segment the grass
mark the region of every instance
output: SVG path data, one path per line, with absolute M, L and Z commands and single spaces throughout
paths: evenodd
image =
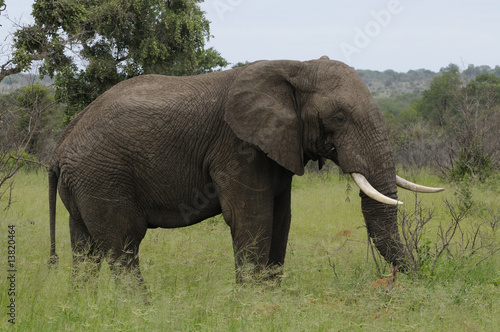
M 48 188 L 45 172 L 16 174 L 11 209 L 4 211 L 5 201 L 0 207 L 2 262 L 4 272 L 0 282 L 1 330 L 40 331 L 329 331 L 385 331 L 392 328 L 403 331 L 495 331 L 500 327 L 500 261 L 498 253 L 471 269 L 478 258 L 439 262 L 433 277 L 407 276 L 400 273 L 398 284 L 389 295 L 369 283 L 380 277 L 371 256 L 367 256 L 367 240 L 356 189 L 349 190 L 348 181 L 333 174 L 320 176 L 308 175 L 294 179 L 292 209 L 293 217 L 284 277 L 281 285 L 236 285 L 234 281 L 234 262 L 229 229 L 219 217 L 187 228 L 164 230 L 149 230 L 141 246 L 141 268 L 151 295 L 150 304 L 144 304 L 142 296 L 119 288 L 104 264 L 98 279 L 87 285 L 73 287 L 71 281 L 71 252 L 66 211 L 59 200 L 57 214 L 57 242 L 60 259 L 58 270 L 48 270 L 46 263 L 49 255 Z M 453 187 L 423 172 L 405 174 L 407 178 L 429 185 L 448 187 L 444 193 L 419 197 L 423 205 L 435 208 L 435 215 L 425 236 L 433 240 L 438 222 L 448 218 L 443 199 L 456 200 Z M 8 225 L 16 225 L 16 325 L 9 324 L 5 313 L 11 297 L 8 293 L 7 266 Z M 499 209 L 498 186 L 490 184 L 471 188 L 473 198 Z M 415 197 L 410 193 L 401 193 L 400 197 L 410 209 Z

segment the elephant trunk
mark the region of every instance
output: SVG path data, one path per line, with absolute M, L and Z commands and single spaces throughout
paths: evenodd
M 370 238 L 372 239 L 377 249 L 386 261 L 398 266 L 403 265 L 406 256 L 404 247 L 401 241 L 399 234 L 397 222 L 397 207 L 393 206 L 389 206 L 382 203 L 377 202 L 363 194 L 362 195 L 362 210 L 365 220 Z
M 405 248 L 400 239 L 397 220 L 397 206 L 385 204 L 377 201 L 368 196 L 364 193 L 360 191 L 362 209 L 369 236 L 373 241 L 377 249 L 386 261 L 398 266 L 403 265 L 406 255 Z M 378 191 L 382 194 L 397 201 L 397 195 L 396 176 L 394 167 L 390 166 L 379 170 L 369 178 L 370 184 Z

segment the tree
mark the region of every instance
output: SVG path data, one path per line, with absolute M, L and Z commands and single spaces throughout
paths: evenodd
M 54 96 L 53 89 L 42 85 L 38 82 L 20 89 L 17 93 L 15 106 L 12 108 L 15 114 L 16 118 L 13 129 L 17 136 L 25 137 L 31 133 L 31 138 L 27 143 L 25 151 L 43 162 L 47 162 L 57 139 L 63 128 L 62 119 L 61 105 L 56 102 Z
M 440 150 L 446 151 L 446 155 L 436 160 L 441 169 L 454 180 L 460 181 L 465 178 L 484 180 L 491 172 L 494 167 L 498 167 L 498 158 L 500 147 L 498 129 L 500 122 L 500 78 L 490 73 L 479 73 L 483 71 L 492 71 L 484 66 L 479 67 L 469 66 L 468 71 L 468 76 L 478 74 L 475 79 L 467 84 L 463 83 L 462 77 L 456 68 L 450 65 L 448 70 L 443 70 L 441 75 L 433 79 L 429 88 L 423 92 L 422 99 L 415 104 L 416 109 L 420 113 L 430 126 L 433 136 L 442 136 Z M 425 145 L 422 141 L 419 146 Z
M 458 95 L 462 85 L 460 74 L 457 68 L 453 68 L 449 71 L 445 71 L 441 76 L 434 77 L 429 88 L 423 92 L 421 101 L 417 104 L 417 108 L 424 118 L 434 125 L 444 126 L 447 122 L 448 116 L 454 111 Z
M 440 72 L 441 74 L 453 72 L 459 72 L 459 66 L 455 64 L 451 63 L 446 67 L 444 67 L 440 69 Z
M 488 110 L 497 105 L 500 104 L 500 78 L 490 73 L 484 73 L 476 76 L 475 80 L 469 83 L 465 88 L 466 92 L 470 95 L 475 97 L 482 107 Z
M 41 74 L 55 77 L 56 97 L 67 103 L 66 120 L 69 121 L 78 112 L 110 87 L 121 81 L 134 76 L 151 73 L 177 75 L 189 75 L 212 71 L 219 67 L 225 67 L 227 63 L 214 48 L 205 49 L 205 43 L 209 38 L 209 22 L 197 4 L 201 0 L 93 0 L 84 2 L 79 0 L 35 0 L 32 14 L 36 23 L 21 29 L 14 34 L 14 44 L 15 52 L 9 65 L 18 70 L 24 70 L 30 67 L 34 60 L 43 59 L 44 62 L 40 69 Z
M 243 67 L 251 63 L 248 61 L 244 61 L 246 62 L 239 62 L 233 65 L 232 67 L 233 69 L 236 68 Z
M 483 180 L 488 176 L 495 165 L 500 147 L 498 128 L 500 124 L 500 79 L 492 74 L 479 74 L 476 79 L 465 86 L 461 91 L 456 114 L 450 121 L 451 126 L 450 135 L 452 139 L 450 147 L 455 157 L 452 164 L 451 177 L 459 181 L 466 176 Z
M 493 71 L 490 67 L 486 65 L 478 66 L 477 67 L 472 64 L 470 64 L 467 69 L 466 69 L 462 72 L 463 76 L 467 77 L 472 80 L 477 76 L 483 74 L 489 74 L 493 72 Z
M 5 4 L 5 0 L 0 0 L 0 15 L 1 13 L 1 12 L 5 10 L 6 6 Z
M 381 98 L 377 100 L 388 125 L 390 139 L 393 144 L 397 159 L 402 165 L 436 166 L 446 176 L 459 181 L 465 178 L 483 180 L 490 175 L 493 169 L 500 169 L 500 137 L 497 130 L 500 125 L 500 79 L 489 66 L 469 66 L 468 76 L 461 75 L 455 64 L 441 70 L 441 74 L 433 78 L 428 89 L 424 91 L 420 99 L 396 97 L 388 98 Z M 475 79 L 466 84 L 471 75 L 476 75 Z
M 10 195 L 13 181 L 11 179 L 20 168 L 25 167 L 31 167 L 37 164 L 42 164 L 30 153 L 41 152 L 36 150 L 41 146 L 47 146 L 46 142 L 43 144 L 39 144 L 49 130 L 41 130 L 42 126 L 48 127 L 51 122 L 48 117 L 53 106 L 53 97 L 49 88 L 42 86 L 38 83 L 26 87 L 15 92 L 0 95 L 0 200 L 7 196 L 10 203 Z

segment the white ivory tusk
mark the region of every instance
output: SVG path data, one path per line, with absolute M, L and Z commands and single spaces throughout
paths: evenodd
M 398 176 L 396 176 L 396 182 L 398 187 L 416 192 L 427 193 L 434 193 L 439 192 L 444 190 L 444 188 L 436 188 L 423 186 L 413 183 L 402 178 Z
M 388 197 L 382 194 L 375 189 L 362 174 L 356 173 L 351 173 L 351 176 L 356 184 L 366 195 L 379 202 L 390 205 L 398 205 L 403 204 L 402 202 Z

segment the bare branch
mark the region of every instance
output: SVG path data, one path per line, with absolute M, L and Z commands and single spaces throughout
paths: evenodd
M 12 60 L 10 60 L 8 61 L 0 67 L 0 82 L 6 77 L 10 75 L 16 74 L 20 72 L 21 72 L 21 68 L 19 67 L 6 68 L 12 63 Z
M 331 267 L 336 279 L 338 280 L 339 279 L 337 274 L 336 271 L 335 263 L 333 261 L 330 256 L 331 255 L 326 249 L 325 251 L 327 255 L 328 261 L 329 266 Z

